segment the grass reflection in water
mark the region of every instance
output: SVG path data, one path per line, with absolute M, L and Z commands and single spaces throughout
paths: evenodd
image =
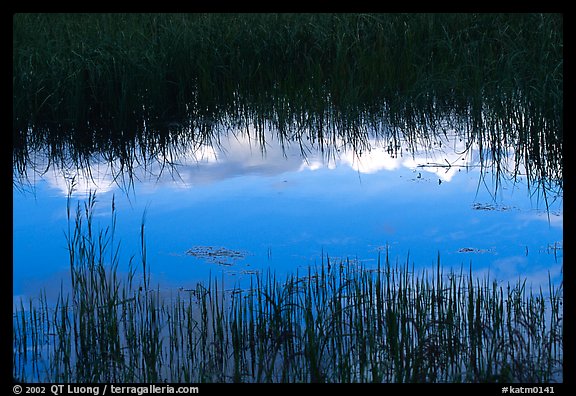
M 394 152 L 398 139 L 418 144 L 450 129 L 458 131 L 470 145 L 479 144 L 485 162 L 498 174 L 524 172 L 524 166 L 531 182 L 544 186 L 551 180 L 562 183 L 563 94 L 562 15 L 555 14 L 306 14 L 16 14 L 13 26 L 13 132 L 15 173 L 23 177 L 34 167 L 45 169 L 46 163 L 59 164 L 62 169 L 85 169 L 96 157 L 112 163 L 117 180 L 131 182 L 137 166 L 158 161 L 169 169 L 181 153 L 202 145 L 217 146 L 221 136 L 236 131 L 253 134 L 266 148 L 264 129 L 271 129 L 281 142 L 303 145 L 303 155 L 309 142 L 328 154 L 338 149 L 334 142 L 344 142 L 347 148 L 361 153 L 370 137 L 378 138 Z M 509 149 L 514 148 L 516 168 L 510 170 L 499 166 Z

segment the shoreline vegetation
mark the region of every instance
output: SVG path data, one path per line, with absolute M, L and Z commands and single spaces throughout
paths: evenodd
M 396 140 L 416 141 L 455 129 L 471 144 L 476 142 L 495 173 L 527 173 L 531 182 L 540 187 L 552 182 L 562 185 L 563 157 L 563 18 L 561 14 L 15 14 L 13 21 L 13 131 L 15 171 L 23 178 L 39 156 L 64 168 L 84 169 L 95 158 L 121 162 L 117 173 L 131 177 L 134 164 L 158 160 L 169 166 L 180 151 L 203 144 L 217 144 L 221 133 L 254 133 L 265 148 L 263 129 L 272 128 L 280 141 L 312 144 L 324 152 L 335 151 L 334 141 L 347 142 L 349 148 L 360 153 L 373 134 L 394 148 Z M 516 169 L 502 169 L 499 165 L 513 146 Z
M 66 236 L 70 255 L 71 293 L 61 292 L 54 306 L 48 303 L 45 294 L 21 304 L 14 312 L 13 377 L 23 382 L 193 382 L 535 382 L 562 382 L 563 334 L 563 287 L 549 283 L 547 290 L 532 290 L 520 277 L 517 283 L 503 284 L 494 279 L 475 277 L 471 270 L 444 271 L 439 255 L 436 268 L 417 272 L 410 263 L 391 263 L 387 253 L 379 256 L 376 268 L 363 267 L 350 260 L 331 260 L 327 255 L 317 267 L 278 278 L 274 272 L 252 275 L 248 287 L 227 289 L 216 279 L 168 295 L 150 283 L 150 264 L 146 258 L 145 225 L 142 221 L 140 260 L 130 260 L 128 277 L 118 274 L 120 244 L 114 237 L 116 214 L 113 208 L 110 225 L 103 229 L 94 228 L 92 218 L 97 197 L 93 193 L 83 205 L 68 206 L 69 228 Z

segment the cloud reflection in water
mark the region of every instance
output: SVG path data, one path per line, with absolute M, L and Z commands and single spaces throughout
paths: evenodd
M 142 214 L 147 208 L 148 257 L 159 278 L 178 286 L 207 275 L 208 271 L 226 271 L 197 262 L 182 254 L 194 246 L 218 246 L 252 253 L 236 268 L 227 269 L 233 280 L 250 271 L 272 269 L 285 273 L 297 267 L 320 263 L 322 254 L 343 258 L 352 257 L 374 265 L 378 246 L 388 246 L 391 260 L 405 262 L 407 258 L 418 267 L 433 267 L 439 252 L 443 264 L 456 270 L 473 264 L 473 269 L 513 281 L 520 275 L 539 282 L 547 272 L 561 280 L 562 257 L 539 250 L 539 246 L 562 240 L 562 203 L 560 198 L 549 212 L 531 198 L 524 183 L 502 181 L 495 197 L 490 185 L 482 186 L 480 170 L 479 154 L 474 147 L 468 149 L 456 134 L 421 149 L 390 153 L 386 146 L 377 140 L 369 141 L 369 149 L 360 154 L 344 149 L 344 144 L 335 143 L 336 150 L 322 153 L 310 147 L 304 159 L 300 145 L 291 144 L 279 145 L 270 134 L 264 152 L 259 141 L 250 140 L 246 135 L 230 135 L 215 147 L 201 146 L 168 159 L 173 167 L 161 168 L 164 159 L 136 169 L 137 180 L 131 192 L 119 194 L 114 163 L 94 163 L 74 176 L 76 198 L 80 199 L 91 190 L 97 190 L 99 201 L 106 207 L 114 192 L 117 207 L 121 209 L 118 234 L 123 235 L 124 251 L 137 250 L 137 232 Z M 20 229 L 18 213 L 33 204 L 39 213 L 63 212 L 72 176 L 52 167 L 42 176 L 47 186 L 34 202 L 15 191 L 15 227 Z M 27 238 L 35 238 L 34 228 L 15 234 L 14 284 L 18 294 L 24 289 L 37 254 L 22 249 Z M 62 236 L 62 221 L 45 224 L 51 234 Z M 53 195 L 55 191 L 62 199 L 44 199 L 43 194 Z M 43 249 L 54 249 L 64 243 L 51 242 Z M 45 266 L 50 267 L 50 254 L 43 254 Z M 461 248 L 471 248 L 470 253 L 458 253 Z M 488 210 L 479 210 L 475 203 L 483 206 Z

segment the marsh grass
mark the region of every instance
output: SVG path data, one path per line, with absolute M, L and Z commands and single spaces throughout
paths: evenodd
M 444 272 L 439 255 L 436 267 L 418 271 L 408 263 L 390 262 L 387 252 L 380 257 L 375 268 L 368 268 L 349 260 L 332 260 L 325 255 L 317 267 L 279 277 L 272 271 L 250 277 L 249 284 L 227 289 L 222 281 L 212 279 L 189 290 L 166 293 L 152 286 L 145 250 L 144 219 L 142 225 L 141 274 L 137 276 L 132 256 L 128 275 L 120 276 L 118 270 L 120 244 L 114 238 L 116 219 L 114 204 L 110 226 L 101 230 L 93 225 L 92 212 L 96 203 L 94 194 L 81 206 L 69 207 L 69 229 L 67 233 L 71 271 L 71 292 L 62 290 L 55 304 L 49 304 L 45 294 L 16 308 L 13 319 L 13 377 L 23 381 L 60 382 L 471 382 L 553 382 L 562 380 L 563 298 L 562 285 L 531 290 L 521 278 L 514 284 L 503 284 L 491 278 L 476 278 L 470 270 Z
M 443 132 L 448 124 L 485 148 L 486 162 L 493 165 L 497 174 L 506 171 L 498 166 L 509 148 L 514 146 L 516 163 L 525 165 L 531 181 L 540 186 L 552 180 L 562 183 L 563 93 L 563 16 L 556 14 L 16 14 L 13 19 L 13 131 L 15 168 L 21 175 L 34 166 L 35 152 L 64 167 L 84 167 L 97 157 L 119 161 L 117 175 L 130 175 L 138 164 L 159 160 L 168 166 L 183 148 L 217 141 L 220 132 L 253 130 L 262 141 L 265 126 L 274 130 L 282 141 L 297 143 L 311 141 L 330 153 L 336 140 L 348 142 L 350 148 L 361 152 L 369 136 L 375 135 L 390 143 L 400 137 L 409 141 Z M 511 174 L 523 171 L 520 165 Z

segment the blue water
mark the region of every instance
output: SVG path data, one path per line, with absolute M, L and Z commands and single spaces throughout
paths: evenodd
M 367 266 L 375 266 L 378 255 L 386 251 L 393 262 L 413 264 L 416 269 L 434 269 L 439 255 L 446 271 L 472 268 L 478 275 L 488 274 L 502 283 L 526 278 L 529 285 L 547 287 L 549 275 L 556 284 L 562 281 L 563 210 L 561 197 L 548 196 L 548 207 L 541 194 L 528 189 L 522 175 L 515 181 L 500 180 L 497 189 L 490 169 L 481 174 L 475 152 L 423 150 L 413 155 L 391 156 L 374 143 L 374 150 L 359 157 L 343 150 L 335 157 L 314 153 L 303 159 L 298 147 L 281 148 L 272 142 L 264 154 L 245 139 L 231 139 L 218 149 L 206 148 L 179 159 L 178 173 L 148 168 L 130 190 L 121 189 L 114 182 L 110 166 L 101 165 L 92 169 L 93 181 L 76 174 L 76 187 L 71 199 L 72 206 L 84 203 L 88 190 L 96 190 L 95 224 L 103 229 L 110 224 L 112 197 L 117 210 L 116 238 L 121 241 L 121 271 L 125 271 L 130 257 L 140 258 L 140 229 L 144 214 L 147 261 L 155 283 L 166 289 L 193 287 L 197 282 L 219 277 L 232 284 L 248 279 L 251 272 L 272 270 L 281 276 L 319 264 L 329 256 L 332 262 L 346 258 Z M 14 189 L 13 296 L 36 296 L 41 288 L 56 293 L 68 277 L 69 265 L 66 243 L 68 179 L 53 168 L 26 189 Z M 239 257 L 222 258 L 221 262 L 187 255 L 186 251 L 194 247 L 230 249 L 241 253 Z

